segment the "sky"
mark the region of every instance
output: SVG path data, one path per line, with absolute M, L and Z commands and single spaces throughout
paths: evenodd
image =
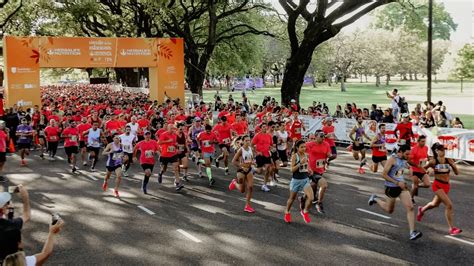
M 456 47 L 462 46 L 464 44 L 470 42 L 474 42 L 474 0 L 434 0 L 434 1 L 443 3 L 446 9 L 451 15 L 454 21 L 458 26 L 457 30 L 451 36 L 451 40 Z M 361 18 L 352 24 L 346 27 L 343 31 L 349 32 L 353 31 L 359 28 L 365 28 L 373 21 L 373 17 L 369 15 L 366 15 Z M 285 13 L 281 6 L 278 2 L 278 0 L 269 0 L 280 13 Z M 313 0 L 312 3 L 317 2 Z M 298 0 L 294 1 L 298 3 Z

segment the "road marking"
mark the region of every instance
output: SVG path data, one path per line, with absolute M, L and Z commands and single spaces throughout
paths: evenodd
M 143 206 L 139 205 L 137 207 L 149 214 L 152 215 L 156 214 L 152 211 Z
M 201 240 L 197 238 L 185 231 L 181 229 L 178 229 L 177 231 L 185 236 L 191 240 L 197 243 L 201 243 L 202 242 Z
M 391 219 L 391 217 L 383 215 L 373 212 L 363 209 L 359 208 L 356 208 L 356 210 L 370 214 L 386 219 Z
M 472 242 L 458 238 L 448 235 L 445 235 L 446 238 L 448 238 L 459 241 L 466 244 L 473 245 L 474 247 L 474 242 Z
M 96 177 L 89 175 L 87 175 L 87 177 L 94 181 L 97 181 L 98 179 Z

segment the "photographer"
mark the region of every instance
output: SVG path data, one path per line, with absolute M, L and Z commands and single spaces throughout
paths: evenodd
M 21 230 L 15 227 L 8 227 L 0 229 L 0 264 L 3 260 L 3 265 L 27 265 L 25 266 L 43 265 L 52 253 L 54 244 L 54 238 L 61 230 L 65 223 L 59 218 L 50 225 L 49 229 L 49 233 L 41 252 L 31 256 L 26 256 L 23 251 L 23 245 L 22 241 Z
M 22 199 L 23 203 L 23 209 L 22 216 L 15 218 L 14 215 L 14 211 L 13 207 L 11 203 L 11 194 L 8 192 L 0 192 L 0 220 L 6 219 L 8 220 L 7 224 L 11 224 L 21 229 L 24 223 L 28 222 L 30 220 L 31 214 L 29 199 L 29 195 L 27 189 L 21 184 L 16 187 L 9 187 L 9 189 L 12 189 L 11 193 L 19 193 Z

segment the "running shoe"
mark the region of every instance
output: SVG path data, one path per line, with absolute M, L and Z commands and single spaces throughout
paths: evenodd
M 212 178 L 211 179 L 209 182 L 209 186 L 213 186 L 214 185 L 216 181 Z
M 72 168 L 72 173 L 76 173 L 77 172 L 77 168 L 75 167 Z
M 107 182 L 104 182 L 102 186 L 103 191 L 105 192 L 107 190 L 108 184 Z
M 371 195 L 368 201 L 368 205 L 371 206 L 376 203 L 377 196 L 374 194 L 372 195 Z
M 215 164 L 216 168 L 219 168 L 219 160 L 217 159 L 215 159 Z
M 418 222 L 419 222 L 421 221 L 424 214 L 422 210 L 422 208 L 420 205 L 418 208 L 417 217 L 416 217 Z
M 22 159 L 21 162 L 21 166 L 26 166 L 26 163 L 24 159 Z
M 449 230 L 449 235 L 454 236 L 459 234 L 463 231 L 461 229 L 454 227 Z
M 255 211 L 250 205 L 246 205 L 244 209 L 245 212 L 251 213 L 255 213 Z
M 347 148 L 348 151 L 351 152 L 353 148 L 352 144 L 351 146 L 350 144 Z
M 267 185 L 262 185 L 261 190 L 265 192 L 269 192 L 270 190 Z
M 318 203 L 317 205 L 316 203 L 316 209 L 318 213 L 323 214 L 325 213 L 323 206 L 323 205 L 322 203 Z
M 422 237 L 423 233 L 422 235 L 422 232 L 416 231 L 412 231 L 410 234 L 410 240 L 415 240 L 421 237 Z
M 236 184 L 237 180 L 235 179 L 233 179 L 229 185 L 229 190 L 231 190 L 231 191 L 235 189 L 236 188 Z
M 176 191 L 179 191 L 184 188 L 184 185 L 182 183 L 178 183 L 177 185 L 176 183 Z
M 225 169 L 225 174 L 226 176 L 229 175 L 229 170 L 227 169 Z
M 275 184 L 272 179 L 269 184 L 269 186 L 274 187 L 275 185 Z
M 285 213 L 284 217 L 284 221 L 287 223 L 291 223 L 291 213 Z
M 365 171 L 361 166 L 358 171 L 360 175 L 361 174 L 365 174 Z
M 45 159 L 44 154 L 41 153 L 39 156 L 43 161 Z
M 87 166 L 87 162 L 83 162 L 83 166 Z
M 119 193 L 117 189 L 114 189 L 114 194 L 116 198 L 117 198 L 121 197 L 119 195 Z
M 129 177 L 128 171 L 124 171 L 123 174 L 124 177 Z
M 300 213 L 304 220 L 307 224 L 311 222 L 311 220 L 309 216 L 309 212 L 300 211 Z
M 91 172 L 95 172 L 95 168 L 91 166 L 90 170 Z
M 161 185 L 163 177 L 162 173 L 159 173 L 158 178 L 158 183 L 160 183 Z
M 187 174 L 183 176 L 183 179 L 187 182 L 189 182 L 188 175 Z
M 148 194 L 147 191 L 147 190 L 146 186 L 142 186 L 142 191 L 144 194 Z

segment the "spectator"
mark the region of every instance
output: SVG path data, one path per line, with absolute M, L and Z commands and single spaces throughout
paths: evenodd
M 441 111 L 439 114 L 439 118 L 437 124 L 438 127 L 449 127 L 450 125 L 446 115 L 445 112 Z
M 391 109 L 385 109 L 383 119 L 382 117 L 382 122 L 385 123 L 394 123 L 394 118 L 392 114 Z
M 336 107 L 336 112 L 335 110 L 334 117 L 337 118 L 343 118 L 344 116 L 344 112 L 343 114 L 341 105 L 338 104 Z
M 452 127 L 455 128 L 464 128 L 464 126 L 462 122 L 459 117 L 457 117 L 453 120 Z
M 435 126 L 436 125 L 431 112 L 430 111 L 426 111 L 425 116 L 423 120 L 421 120 L 421 125 L 426 128 L 431 128 Z
M 31 216 L 31 213 L 29 201 L 29 195 L 27 189 L 21 184 L 17 186 L 18 190 L 23 202 L 23 209 L 22 216 L 17 218 L 13 217 L 7 217 L 9 209 L 13 207 L 11 204 L 11 194 L 7 192 L 0 192 L 0 220 L 8 218 L 8 224 L 11 224 L 16 227 L 20 229 L 23 227 L 23 224 L 29 221 Z
M 400 101 L 400 96 L 398 95 L 398 91 L 397 89 L 393 89 L 392 93 L 389 93 L 387 90 L 386 94 L 388 98 L 392 99 L 391 103 L 393 112 L 393 116 L 396 120 L 400 111 L 399 103 Z

